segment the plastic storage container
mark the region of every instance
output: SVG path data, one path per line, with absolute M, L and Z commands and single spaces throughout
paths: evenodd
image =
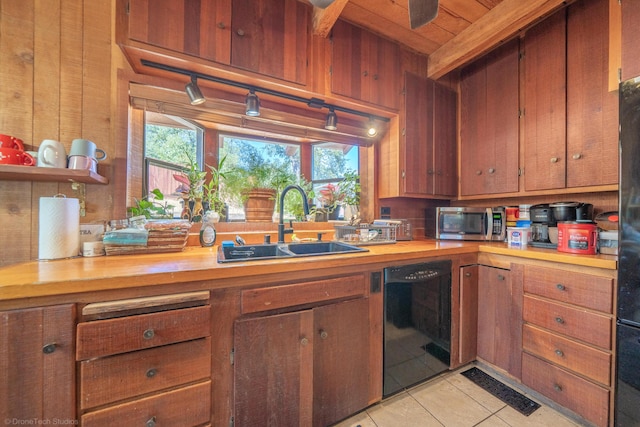
M 558 251 L 576 254 L 593 255 L 597 254 L 597 228 L 595 223 L 589 222 L 558 222 Z
M 599 252 L 602 254 L 618 255 L 618 231 L 617 230 L 613 231 L 599 231 L 599 237 L 598 242 Z
M 526 247 L 531 240 L 531 227 L 507 227 L 507 241 L 509 247 L 522 248 Z

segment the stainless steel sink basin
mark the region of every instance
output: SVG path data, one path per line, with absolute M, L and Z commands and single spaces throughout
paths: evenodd
M 233 262 L 244 262 L 256 260 L 263 260 L 283 258 L 291 258 L 308 256 L 329 255 L 363 252 L 367 252 L 368 249 L 363 248 L 338 242 L 312 242 L 308 243 L 270 244 L 251 245 L 227 247 L 220 247 L 218 251 L 218 263 Z
M 350 253 L 367 251 L 369 250 L 355 246 L 339 242 L 312 242 L 308 243 L 292 243 L 288 244 L 288 250 L 297 255 L 310 255 L 319 254 L 317 255 L 327 254 Z

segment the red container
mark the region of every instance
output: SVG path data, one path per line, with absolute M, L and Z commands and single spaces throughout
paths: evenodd
M 558 222 L 558 244 L 557 251 L 576 254 L 595 255 L 597 251 L 597 227 L 595 223 L 569 222 Z

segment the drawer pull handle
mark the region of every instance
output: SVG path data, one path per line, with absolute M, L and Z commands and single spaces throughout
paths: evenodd
M 564 357 L 564 354 L 562 350 L 558 349 L 556 349 L 555 352 L 556 355 L 560 357 Z
M 558 283 L 557 285 L 556 283 L 556 288 L 561 291 L 565 291 L 566 289 L 566 287 L 562 284 Z
M 467 272 L 463 275 L 466 277 L 471 277 L 471 273 Z
M 146 421 L 145 427 L 155 427 L 156 425 L 156 418 L 154 415 L 153 417 Z
M 309 344 L 309 340 L 305 337 L 306 338 L 302 338 L 300 342 L 302 346 L 307 346 Z
M 562 387 L 558 384 L 554 384 L 553 386 L 554 390 L 559 391 L 557 392 L 562 392 Z
M 55 352 L 57 345 L 56 343 L 49 343 L 49 344 L 44 345 L 42 350 L 44 354 L 50 354 L 54 352 Z
M 146 376 L 147 378 L 151 378 L 155 377 L 157 373 L 157 369 L 153 368 L 150 369 L 146 371 Z
M 490 168 L 489 167 L 488 172 L 491 174 L 495 173 L 495 168 Z
M 582 154 L 578 153 L 575 154 L 573 154 L 572 157 L 575 161 L 576 160 L 581 159 L 582 158 Z
M 551 163 L 557 163 L 559 159 L 557 157 L 553 157 L 550 159 Z
M 144 331 L 143 334 L 144 339 L 148 339 L 146 340 L 152 339 L 155 335 L 155 333 L 153 329 L 148 329 Z
M 320 335 L 321 339 L 325 340 L 326 338 L 327 340 L 328 334 L 326 331 L 322 330 L 320 330 Z
M 482 173 L 482 171 L 481 170 L 477 170 L 476 173 L 476 175 L 481 175 Z
M 556 317 L 555 320 L 558 324 L 564 324 L 564 319 L 560 317 Z

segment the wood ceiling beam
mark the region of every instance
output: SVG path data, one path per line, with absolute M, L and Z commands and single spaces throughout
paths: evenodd
M 324 9 L 316 7 L 313 8 L 313 34 L 321 37 L 326 38 L 345 7 L 349 0 L 335 0 L 331 5 Z
M 431 54 L 428 59 L 427 73 L 430 78 L 437 79 L 462 65 L 487 52 L 501 43 L 511 38 L 519 32 L 555 10 L 570 2 L 563 0 L 504 0 L 490 11 Z

